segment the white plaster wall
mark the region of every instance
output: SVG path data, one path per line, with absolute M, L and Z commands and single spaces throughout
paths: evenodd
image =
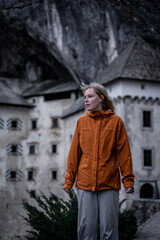
M 123 86 L 122 81 L 116 81 L 118 82 L 113 82 L 108 84 L 106 88 L 109 96 L 113 99 L 113 98 L 117 98 L 118 96 L 122 96 L 123 88 Z
M 51 191 L 52 192 L 58 194 L 59 196 L 63 196 L 63 192 L 62 187 L 63 187 L 65 154 L 64 147 L 65 144 L 64 139 L 66 138 L 65 133 L 65 126 L 64 122 L 60 117 L 65 110 L 73 103 L 74 99 L 72 96 L 70 99 L 64 99 L 52 101 L 44 101 L 43 97 L 38 97 L 40 98 L 36 98 L 36 107 L 30 114 L 30 119 L 37 119 L 37 130 L 30 130 L 29 133 L 28 139 L 24 141 L 26 146 L 25 157 L 26 161 L 25 162 L 26 166 L 24 167 L 28 169 L 31 168 L 36 168 L 36 174 L 35 183 L 28 181 L 26 186 L 31 190 L 36 190 L 37 192 L 41 191 L 47 194 Z M 28 154 L 28 145 L 33 142 L 37 144 L 37 154 L 34 156 Z M 59 122 L 59 128 L 52 128 L 52 118 L 57 117 Z M 51 174 L 52 170 L 57 170 L 57 180 L 51 180 Z M 53 154 L 51 150 L 52 143 L 57 145 L 57 153 Z
M 23 170 L 24 159 L 23 155 L 17 156 L 12 155 L 12 156 L 7 155 L 6 146 L 8 143 L 15 144 L 19 144 L 28 137 L 28 128 L 26 124 L 28 122 L 29 110 L 28 108 L 1 106 L 0 109 L 0 116 L 4 121 L 4 129 L 0 129 L 0 214 L 0 229 L 1 239 L 11 239 L 11 236 L 17 235 L 18 237 L 27 227 L 21 224 L 22 220 L 19 214 L 23 214 L 23 209 L 20 207 L 23 193 L 25 188 L 25 184 L 22 176 L 22 180 L 18 182 L 11 182 L 6 180 L 6 170 L 10 169 L 17 170 L 15 169 Z M 13 118 L 22 120 L 22 130 L 7 130 L 7 119 Z
M 108 84 L 106 88 L 107 88 L 108 93 L 111 98 L 116 98 L 120 96 L 120 97 L 127 96 L 136 97 L 134 96 L 143 97 L 147 97 L 159 98 L 160 94 L 160 84 L 155 82 L 133 80 L 129 79 L 130 80 L 119 80 L 112 83 L 112 82 Z M 142 84 L 144 87 L 144 89 L 141 89 Z
M 157 178 L 157 174 L 159 174 L 160 172 L 160 167 L 159 163 L 160 159 L 160 152 L 159 148 L 160 138 L 160 121 L 159 123 L 160 115 L 160 107 L 158 103 L 148 102 L 147 104 L 143 101 L 139 103 L 133 102 L 132 105 L 127 107 L 130 108 L 130 113 L 129 120 L 127 124 L 129 129 L 130 129 L 129 133 L 131 141 L 131 145 L 133 154 L 133 158 L 134 168 L 137 173 L 138 171 L 138 175 L 142 177 L 145 181 L 145 179 L 152 180 Z M 142 148 L 146 149 L 150 148 L 154 150 L 153 159 L 153 168 L 149 175 L 147 170 L 142 168 Z M 143 128 L 142 125 L 142 112 L 143 110 L 147 110 L 152 111 L 153 116 L 153 127 L 151 128 Z
M 135 193 L 131 195 L 127 195 L 127 205 L 131 205 L 132 199 L 139 199 L 140 181 L 157 181 L 158 188 L 160 194 L 160 168 L 159 164 L 160 160 L 160 152 L 159 148 L 160 144 L 160 126 L 159 122 L 160 116 L 160 108 L 159 104 L 160 90 L 160 84 L 154 82 L 136 81 L 130 80 L 126 81 L 124 80 L 120 80 L 108 85 L 107 88 L 108 93 L 114 101 L 116 108 L 115 113 L 120 116 L 123 120 L 126 128 L 130 143 L 132 156 L 133 160 L 133 165 L 135 176 Z M 143 167 L 143 149 L 152 149 L 153 153 L 153 169 L 147 169 Z M 152 111 L 152 119 L 153 125 L 151 129 L 146 129 L 142 128 L 142 110 L 147 110 Z M 120 192 L 120 199 L 126 198 L 126 195 L 123 188 Z M 144 89 L 140 88 L 143 84 Z
M 121 104 L 125 104 L 125 122 L 126 128 L 130 143 L 133 162 L 133 166 L 135 177 L 135 193 L 127 197 L 131 205 L 132 199 L 139 199 L 140 187 L 140 181 L 149 182 L 153 181 L 157 181 L 158 190 L 160 194 L 160 164 L 159 166 L 160 158 L 160 126 L 159 122 L 160 116 L 160 105 L 159 100 L 154 101 L 147 99 L 139 99 L 133 100 L 130 96 L 129 98 L 123 99 Z M 152 149 L 153 153 L 153 168 L 143 168 L 143 149 Z M 153 127 L 149 128 L 142 128 L 142 114 L 143 110 L 148 110 L 152 112 L 152 121 Z
M 35 190 L 38 195 L 41 192 L 48 194 L 51 192 L 55 193 L 61 197 L 67 197 L 62 189 L 64 182 L 64 175 L 66 158 L 64 149 L 65 141 L 64 143 L 65 135 L 65 125 L 63 120 L 59 118 L 59 127 L 54 130 L 51 126 L 53 117 L 60 117 L 63 112 L 71 105 L 73 104 L 75 98 L 74 98 L 73 93 L 70 99 L 65 99 L 45 102 L 43 97 L 35 97 L 28 100 L 31 102 L 36 101 L 35 108 L 28 108 L 1 106 L 0 111 L 0 116 L 4 121 L 4 129 L 0 129 L 0 213 L 0 228 L 2 228 L 1 235 L 1 239 L 10 239 L 14 236 L 24 235 L 24 231 L 26 230 L 26 226 L 23 222 L 19 214 L 25 215 L 21 203 L 22 196 L 27 197 L 26 190 Z M 9 143 L 20 143 L 23 147 L 23 152 L 21 156 L 13 155 L 9 156 L 6 152 L 6 145 Z M 18 169 L 23 172 L 22 181 L 6 181 L 5 172 L 9 169 Z M 12 130 L 7 129 L 6 125 L 9 118 L 18 118 L 22 120 L 23 124 L 22 131 Z M 27 169 L 34 168 L 36 172 L 34 181 L 28 181 L 27 176 Z M 37 155 L 29 155 L 29 143 L 36 143 L 37 147 Z M 31 119 L 37 119 L 37 130 L 31 130 Z M 58 152 L 55 154 L 51 154 L 51 145 L 56 143 Z M 57 170 L 57 180 L 52 180 L 51 175 L 51 170 Z
M 4 129 L 0 129 L 0 188 L 2 188 L 6 187 L 7 181 L 6 183 L 5 176 L 5 171 L 9 168 L 16 168 L 20 169 L 22 168 L 23 156 L 19 155 L 20 156 L 8 155 L 7 156 L 7 152 L 6 148 L 7 144 L 19 144 L 25 139 L 28 137 L 28 128 L 26 124 L 27 121 L 28 123 L 28 115 L 29 109 L 26 108 L 14 107 L 1 106 L 0 111 L 0 115 L 1 117 L 4 121 Z M 22 130 L 8 130 L 7 127 L 7 120 L 11 118 L 12 119 L 18 119 L 22 120 Z

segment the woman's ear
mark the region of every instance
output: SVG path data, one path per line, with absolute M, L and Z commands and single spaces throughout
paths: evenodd
M 101 95 L 100 97 L 101 103 L 104 99 L 104 95 Z

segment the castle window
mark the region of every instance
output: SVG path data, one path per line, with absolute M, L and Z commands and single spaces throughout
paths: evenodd
M 29 154 L 31 155 L 35 155 L 36 154 L 35 147 L 37 146 L 33 145 L 29 145 Z
M 56 180 L 57 178 L 57 172 L 58 171 L 54 170 L 52 172 L 52 180 Z
M 52 128 L 58 128 L 58 118 L 52 118 Z
M 17 154 L 17 145 L 12 145 L 11 148 L 11 153 L 13 154 Z
M 7 170 L 6 173 L 6 180 L 9 181 L 18 181 L 22 180 L 23 173 L 21 172 L 23 171 L 17 170 Z
M 29 181 L 33 181 L 35 176 L 35 170 L 29 170 L 28 173 L 28 179 Z
M 18 145 L 12 144 L 8 144 L 7 147 L 7 154 L 12 155 L 22 155 L 23 148 L 21 144 L 16 144 Z
M 17 120 L 12 120 L 11 123 L 11 128 L 13 129 L 17 129 Z
M 143 111 L 143 127 L 147 127 L 150 128 L 151 126 L 151 111 Z
M 0 119 L 0 129 L 3 129 L 4 127 L 4 121 L 1 117 Z
M 53 144 L 52 147 L 52 153 L 57 153 L 57 145 Z
M 22 121 L 19 119 L 10 119 L 8 120 L 7 121 L 7 128 L 10 130 L 22 130 Z
M 153 186 L 151 184 L 147 183 L 146 183 L 143 185 L 142 186 L 140 189 L 140 198 L 153 198 Z
M 143 90 L 147 89 L 146 88 L 146 87 L 143 83 L 141 86 L 142 91 Z
M 33 120 L 31 120 L 31 128 L 32 130 L 36 130 L 37 128 L 37 120 L 35 119 Z
M 144 161 L 144 167 L 152 167 L 152 150 L 147 150 L 149 149 L 145 150 L 144 149 L 143 155 L 144 153 L 144 159 L 143 157 Z
M 11 171 L 10 174 L 10 179 L 12 180 L 16 180 L 16 171 Z
M 37 197 L 36 196 L 36 191 L 35 190 L 31 190 L 30 192 L 30 196 L 33 198 Z
M 33 98 L 32 101 L 32 103 L 36 103 L 36 98 Z

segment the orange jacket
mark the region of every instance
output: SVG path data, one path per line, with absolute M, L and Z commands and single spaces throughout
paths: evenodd
M 134 176 L 132 170 L 132 164 L 131 155 L 128 138 L 126 132 L 123 122 L 120 117 L 119 117 L 110 111 L 101 111 L 93 112 L 89 112 L 77 120 L 77 124 L 73 138 L 70 149 L 67 162 L 67 169 L 64 188 L 71 189 L 75 181 L 77 175 L 76 187 L 81 189 L 95 191 L 95 190 L 110 189 L 121 189 L 120 176 L 120 171 L 123 177 L 122 180 L 124 187 L 133 187 L 134 180 Z

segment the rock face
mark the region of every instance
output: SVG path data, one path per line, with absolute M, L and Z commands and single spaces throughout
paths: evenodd
M 137 0 L 133 1 L 129 0 L 124 1 L 116 0 L 105 0 L 101 1 L 97 0 L 65 0 L 61 1 L 57 0 L 36 0 L 32 1 L 28 0 L 23 1 L 19 0 L 0 0 L 0 76 L 22 78 L 27 80 L 26 69 L 30 61 L 38 66 L 41 80 L 46 79 L 67 80 L 72 78 L 78 82 L 85 80 L 91 81 L 111 62 L 124 47 L 136 37 L 140 36 L 148 40 L 159 44 L 160 36 L 160 8 L 158 0 L 151 1 L 149 0 Z M 31 79 L 37 81 L 37 76 Z
M 140 226 L 137 233 L 136 234 L 135 239 L 132 240 L 144 240 L 142 239 L 151 240 L 159 240 L 160 238 L 160 230 L 159 226 L 160 212 L 158 212 L 154 214 L 150 219 Z

